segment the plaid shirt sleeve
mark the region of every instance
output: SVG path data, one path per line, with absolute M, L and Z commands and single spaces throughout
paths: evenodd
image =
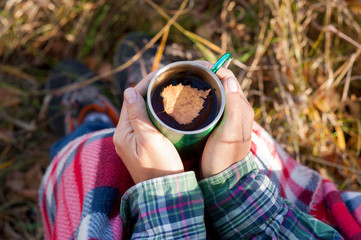
M 121 202 L 121 216 L 128 236 L 131 235 L 132 239 L 205 239 L 206 234 L 204 220 L 204 205 L 202 193 L 196 180 L 194 172 L 188 172 L 177 174 L 149 180 L 139 183 L 128 190 L 124 195 Z
M 198 182 L 201 188 L 204 196 L 204 201 L 206 212 L 213 226 L 222 239 L 247 239 L 251 238 L 260 239 L 342 239 L 338 232 L 329 226 L 307 214 L 303 212 L 286 200 L 281 198 L 275 186 L 266 175 L 259 171 L 251 153 L 249 153 L 246 158 L 230 167 L 224 171 L 216 175 Z

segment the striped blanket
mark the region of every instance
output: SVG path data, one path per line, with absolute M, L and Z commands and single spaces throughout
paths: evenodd
M 112 139 L 114 129 L 105 129 L 79 137 L 68 144 L 59 151 L 49 166 L 44 176 L 39 192 L 39 203 L 42 214 L 45 234 L 46 239 L 70 239 L 83 229 L 82 224 L 87 224 L 87 232 L 92 225 L 96 223 L 97 229 L 103 229 L 102 235 L 109 239 L 122 239 L 123 225 L 119 212 L 120 200 L 127 189 L 134 185 L 125 166 L 115 151 Z M 353 239 L 361 238 L 361 192 L 339 192 L 333 183 L 324 179 L 316 172 L 298 163 L 288 155 L 272 137 L 261 127 L 254 122 L 251 150 L 259 167 L 276 185 L 280 192 L 281 196 L 293 203 L 303 211 L 310 214 L 320 220 L 335 227 L 345 238 Z M 94 216 L 91 214 L 100 212 L 105 214 Z M 63 211 L 56 211 L 57 207 Z

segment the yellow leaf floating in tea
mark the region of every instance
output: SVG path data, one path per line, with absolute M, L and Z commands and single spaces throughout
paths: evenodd
M 191 123 L 193 120 L 199 116 L 199 112 L 203 109 L 203 105 L 211 89 L 205 90 L 198 90 L 197 88 L 193 88 L 189 85 L 184 86 L 180 82 L 177 86 L 170 85 L 164 88 L 161 94 L 163 101 L 165 112 L 176 120 L 179 124 L 183 124 L 183 125 Z

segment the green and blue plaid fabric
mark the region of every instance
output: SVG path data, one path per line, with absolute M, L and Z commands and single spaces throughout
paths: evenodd
M 233 165 L 221 173 L 198 182 L 203 192 L 204 198 L 205 210 L 221 239 L 342 239 L 338 232 L 324 223 L 301 211 L 297 207 L 281 197 L 275 186 L 266 175 L 259 171 L 257 165 L 254 161 L 252 154 L 248 154 L 245 159 Z
M 125 229 L 128 229 L 128 235 L 132 235 L 132 239 L 205 239 L 206 235 L 204 220 L 204 206 L 202 193 L 198 185 L 194 172 L 180 173 L 182 174 L 171 175 L 142 182 L 134 186 L 126 192 L 122 199 L 121 206 L 121 216 L 125 225 Z
M 304 213 L 285 199 L 281 198 L 275 186 L 266 175 L 259 171 L 251 153 L 246 158 L 218 174 L 197 183 L 194 172 L 188 172 L 145 181 L 134 186 L 126 192 L 122 199 L 121 208 L 121 216 L 130 236 L 135 239 L 206 239 L 205 214 L 221 239 L 343 239 L 337 231 L 311 216 Z

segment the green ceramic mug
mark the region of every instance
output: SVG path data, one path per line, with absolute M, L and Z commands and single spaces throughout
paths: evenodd
M 148 113 L 153 123 L 175 146 L 178 151 L 188 150 L 197 147 L 201 142 L 207 138 L 207 137 L 217 124 L 222 117 L 225 107 L 225 92 L 221 82 L 215 73 L 225 62 L 229 62 L 230 58 L 230 54 L 228 52 L 226 58 L 225 55 L 214 65 L 212 69 L 209 69 L 198 63 L 190 61 L 181 61 L 170 64 L 160 69 L 152 78 L 148 87 L 147 94 L 147 107 Z M 215 92 L 218 102 L 217 113 L 213 120 L 209 124 L 202 128 L 190 131 L 187 131 L 176 129 L 168 125 L 158 117 L 153 108 L 151 98 L 153 91 L 161 84 L 165 81 L 167 81 L 173 77 L 178 76 L 184 72 L 190 73 L 198 76 L 209 84 Z

